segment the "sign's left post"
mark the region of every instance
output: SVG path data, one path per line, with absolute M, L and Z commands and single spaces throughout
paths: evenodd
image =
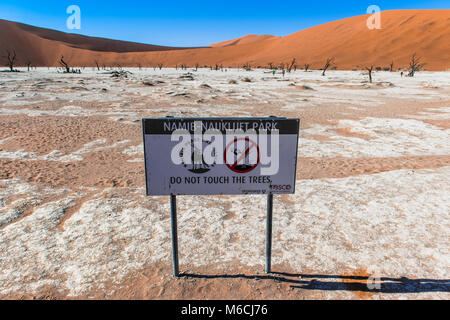
M 173 273 L 175 277 L 179 277 L 179 272 L 178 251 L 178 245 L 177 224 L 177 214 L 176 201 L 176 197 L 173 193 L 170 197 L 171 214 L 172 244 L 172 249 L 173 269 Z

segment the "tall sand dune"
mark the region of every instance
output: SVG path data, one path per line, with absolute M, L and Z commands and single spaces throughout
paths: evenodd
M 209 47 L 217 48 L 218 47 L 224 47 L 240 45 L 254 43 L 269 40 L 278 39 L 281 37 L 269 35 L 256 35 L 250 34 L 248 35 L 234 39 L 216 43 L 210 45 Z

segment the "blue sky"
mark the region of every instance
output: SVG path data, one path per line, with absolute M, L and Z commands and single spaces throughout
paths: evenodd
M 129 0 L 125 1 L 83 0 L 79 1 L 71 0 L 44 1 L 0 0 L 0 18 L 63 31 L 101 37 L 162 45 L 179 46 L 201 46 L 250 34 L 270 34 L 284 36 L 315 25 L 352 16 L 365 14 L 369 5 L 378 5 L 382 10 L 399 9 L 450 9 L 450 1 L 432 0 L 346 1 L 326 1 L 258 0 L 231 0 L 219 1 L 215 0 L 155 1 L 150 0 L 144 1 Z M 67 30 L 66 21 L 69 16 L 66 12 L 68 5 L 78 5 L 81 10 L 81 30 Z

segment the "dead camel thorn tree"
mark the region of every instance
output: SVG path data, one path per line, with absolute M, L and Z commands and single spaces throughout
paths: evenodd
M 325 72 L 334 64 L 334 58 L 327 58 L 327 60 L 323 68 L 323 71 L 322 76 L 325 76 Z
M 62 55 L 61 58 L 59 62 L 61 66 L 65 69 L 65 73 L 70 73 L 70 68 L 68 64 L 64 61 L 64 57 Z
M 295 64 L 296 60 L 294 57 L 293 60 L 292 59 L 291 64 L 287 67 L 287 71 L 290 73 Z
M 372 82 L 372 74 L 374 67 L 372 64 L 370 67 L 365 67 L 365 68 L 368 72 L 369 80 L 371 84 Z
M 390 72 L 393 72 L 394 66 L 394 61 L 392 61 L 390 65 Z
M 305 72 L 308 72 L 310 65 L 311 64 L 305 64 L 304 67 Z
M 6 51 L 6 55 L 3 57 L 6 58 L 8 61 L 8 65 L 11 73 L 15 71 L 14 67 L 16 62 L 17 55 L 15 49 L 11 54 L 11 51 L 7 49 Z
M 418 58 L 415 52 L 411 57 L 410 59 L 409 68 L 410 72 L 407 76 L 414 77 L 415 73 L 421 70 L 425 65 L 425 63 L 420 63 L 421 59 L 419 56 Z

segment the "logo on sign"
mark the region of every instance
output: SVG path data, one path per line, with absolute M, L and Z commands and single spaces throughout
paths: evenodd
M 224 161 L 228 168 L 234 172 L 244 174 L 253 171 L 259 165 L 260 159 L 260 152 L 259 147 L 256 142 L 251 140 L 247 138 L 242 138 L 240 139 L 236 139 L 229 143 L 226 148 L 224 154 Z
M 208 172 L 212 169 L 211 168 L 215 166 L 215 164 L 207 164 L 203 156 L 202 154 L 202 156 L 201 163 L 195 163 L 194 159 L 196 154 L 201 152 L 201 150 L 196 149 L 196 143 L 193 142 L 195 141 L 191 141 L 191 147 L 190 145 L 191 155 L 191 162 L 189 163 L 185 163 L 184 160 L 183 161 L 183 166 L 189 169 L 187 170 L 195 174 L 203 174 Z M 188 152 L 189 148 L 183 148 L 180 152 L 180 156 L 182 160 L 185 158 L 183 156 L 184 152 Z M 202 141 L 202 147 L 211 143 L 210 141 Z

